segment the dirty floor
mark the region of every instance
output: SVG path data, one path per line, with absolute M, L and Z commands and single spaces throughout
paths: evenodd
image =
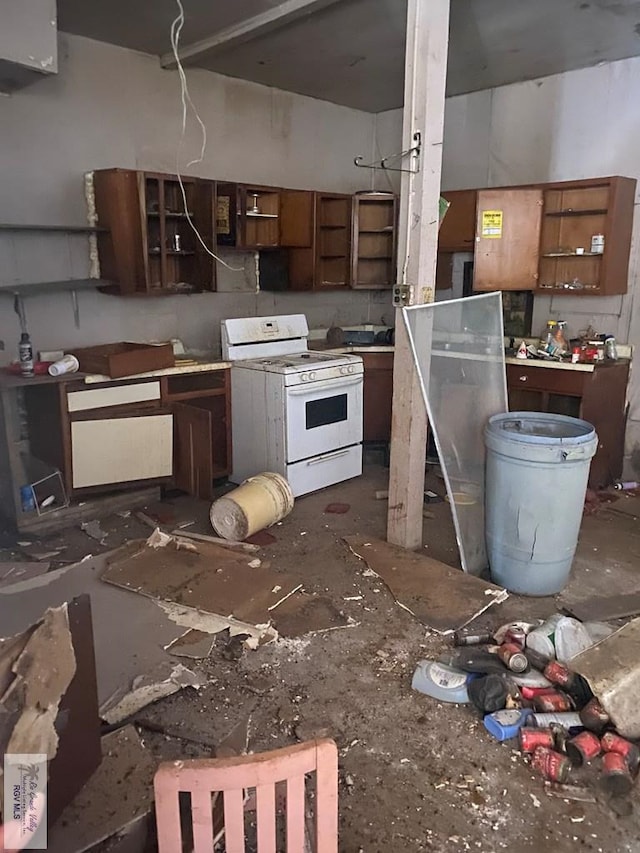
M 251 751 L 268 750 L 319 735 L 334 737 L 340 749 L 340 850 L 349 853 L 389 853 L 397 851 L 575 851 L 640 851 L 640 804 L 636 798 L 632 815 L 619 818 L 604 800 L 593 803 L 572 803 L 546 796 L 542 781 L 530 770 L 511 743 L 494 742 L 470 707 L 446 705 L 411 691 L 410 682 L 416 660 L 441 653 L 448 643 L 397 606 L 381 582 L 365 573 L 366 566 L 345 547 L 341 537 L 358 534 L 385 538 L 387 502 L 375 500 L 375 491 L 387 488 L 388 469 L 371 465 L 362 477 L 297 500 L 293 513 L 271 531 L 277 539 L 259 554 L 277 570 L 300 574 L 306 593 L 323 595 L 330 607 L 351 618 L 347 627 L 275 642 L 230 661 L 217 644 L 207 662 L 195 665 L 208 674 L 208 685 L 197 691 L 189 689 L 145 709 L 142 715 L 152 727 L 171 731 L 171 738 L 145 728 L 139 731 L 157 758 L 205 756 L 249 714 Z M 636 590 L 640 551 L 640 530 L 635 518 L 615 511 L 615 503 L 585 518 L 569 594 L 578 597 Z M 108 516 L 100 521 L 106 536 L 104 546 L 76 528 L 37 543 L 47 548 L 64 547 L 51 562 L 53 567 L 113 548 L 130 538 L 147 536 L 150 529 L 133 517 Z M 425 553 L 457 566 L 457 551 L 447 503 L 431 504 L 424 525 Z M 555 600 L 514 597 L 483 615 L 473 625 L 487 628 L 515 618 L 543 617 L 555 611 Z M 211 533 L 206 503 L 169 495 L 163 503 L 169 530 L 182 521 L 195 520 L 189 531 Z M 324 514 L 329 502 L 349 503 L 345 514 Z M 16 548 L 5 538 L 0 560 L 16 554 Z M 434 479 L 428 485 L 442 493 L 442 484 Z

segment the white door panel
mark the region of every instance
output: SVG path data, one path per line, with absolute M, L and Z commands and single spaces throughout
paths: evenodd
M 172 475 L 173 433 L 173 418 L 171 414 L 79 421 L 71 423 L 73 487 L 78 488 L 130 481 L 168 477 Z

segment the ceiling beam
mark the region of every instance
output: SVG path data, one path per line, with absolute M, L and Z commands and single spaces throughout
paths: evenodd
M 298 19 L 320 11 L 343 0 L 286 0 L 276 6 L 261 13 L 232 25 L 198 41 L 180 48 L 179 55 L 181 61 L 194 60 L 205 54 L 210 55 L 236 46 L 288 25 Z M 173 52 L 169 52 L 161 56 L 160 63 L 163 68 L 176 68 L 176 62 Z

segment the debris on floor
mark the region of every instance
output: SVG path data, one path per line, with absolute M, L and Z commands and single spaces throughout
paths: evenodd
M 405 550 L 378 539 L 353 536 L 344 540 L 351 551 L 368 565 L 370 570 L 388 586 L 397 603 L 425 625 L 440 633 L 446 633 L 463 627 L 493 605 L 499 604 L 508 598 L 506 590 L 426 556 Z
M 106 723 L 113 725 L 127 720 L 143 708 L 186 687 L 199 688 L 204 682 L 193 672 L 180 664 L 175 664 L 168 677 L 163 667 L 158 673 L 146 673 L 135 678 L 128 691 L 120 690 L 100 706 L 100 716 Z
M 564 595 L 561 601 L 562 608 L 575 617 L 583 621 L 609 621 L 634 616 L 640 613 L 640 593 L 635 592 L 608 596 L 593 596 L 589 598 L 570 602 Z
M 329 504 L 325 507 L 324 512 L 326 514 L 346 514 L 350 509 L 350 504 L 344 503 L 334 502 Z
M 5 587 L 46 573 L 50 567 L 50 562 L 44 562 L 8 561 L 0 563 L 0 587 Z
M 488 633 L 454 634 L 454 649 L 435 660 L 420 660 L 413 674 L 412 689 L 441 701 L 471 705 L 482 717 L 485 729 L 498 741 L 519 740 L 519 753 L 551 787 L 546 789 L 550 795 L 589 802 L 595 801 L 597 791 L 606 798 L 626 797 L 632 789 L 640 767 L 640 747 L 634 741 L 640 737 L 640 619 L 599 640 L 608 626 L 590 626 L 558 613 L 540 624 L 514 623 Z
M 165 649 L 175 656 L 191 658 L 197 660 L 201 660 L 206 658 L 210 655 L 215 639 L 215 635 L 192 629 L 188 629 L 185 633 L 167 645 Z
M 83 522 L 80 526 L 82 531 L 101 545 L 106 545 L 107 541 L 107 534 L 101 527 L 98 519 L 87 522 Z
M 153 805 L 153 777 L 157 768 L 157 761 L 145 747 L 133 726 L 130 725 L 102 737 L 102 761 L 82 790 L 65 810 L 49 834 L 48 853 L 81 853 L 116 835 L 129 836 L 136 841 L 135 850 L 145 849 L 148 819 Z
M 147 541 L 137 541 L 129 543 L 108 558 L 108 567 L 102 577 L 104 581 L 158 600 L 188 607 L 209 614 L 225 617 L 231 616 L 240 621 L 255 625 L 269 623 L 271 609 L 301 585 L 297 579 L 264 567 L 257 571 L 249 565 L 250 557 L 210 542 L 195 542 L 155 531 Z

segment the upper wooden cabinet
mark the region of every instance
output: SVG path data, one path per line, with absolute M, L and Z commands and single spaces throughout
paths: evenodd
M 98 246 L 102 277 L 113 281 L 117 292 L 124 295 L 156 295 L 164 293 L 189 293 L 215 290 L 215 266 L 208 250 L 213 250 L 213 211 L 215 192 L 214 182 L 183 176 L 181 186 L 177 176 L 121 169 L 95 170 L 93 178 L 98 225 L 107 228 L 108 232 L 98 232 Z M 202 237 L 203 246 L 190 222 Z
M 539 291 L 566 292 L 575 295 L 611 295 L 627 293 L 628 272 L 636 183 L 635 179 L 618 177 L 545 185 L 543 193 L 544 202 L 540 248 Z M 601 251 L 592 251 L 592 238 L 597 235 L 603 238 L 604 245 Z
M 635 178 L 610 177 L 576 181 L 552 183 L 534 187 L 499 188 L 477 191 L 476 234 L 474 268 L 474 289 L 479 291 L 502 290 L 529 290 L 576 295 L 610 295 L 626 293 L 636 184 Z M 603 249 L 592 251 L 592 239 L 598 236 Z
M 442 196 L 449 202 L 449 207 L 439 229 L 438 242 L 438 250 L 442 252 L 473 252 L 475 243 L 477 190 L 461 190 L 459 191 L 443 192 Z
M 538 281 L 538 261 L 542 207 L 542 189 L 498 189 L 479 191 L 477 195 L 476 239 L 474 265 L 474 291 L 514 290 L 518 291 L 535 289 Z
M 353 200 L 352 274 L 352 288 L 357 289 L 390 289 L 396 281 L 396 257 L 397 209 L 396 196 L 392 193 L 365 192 L 354 195 Z
M 327 193 L 313 193 L 312 204 L 299 198 L 292 203 L 301 215 L 298 236 L 301 243 L 311 231 L 312 240 L 309 245 L 296 248 L 294 243 L 289 242 L 288 262 L 289 276 L 289 290 L 324 290 L 345 288 L 351 286 L 351 247 L 352 199 L 350 195 Z M 293 214 L 292 209 L 285 217 L 290 221 Z M 284 233 L 286 238 L 294 233 L 293 229 Z M 307 219 L 301 218 L 304 212 Z M 295 197 L 301 194 L 291 193 Z

